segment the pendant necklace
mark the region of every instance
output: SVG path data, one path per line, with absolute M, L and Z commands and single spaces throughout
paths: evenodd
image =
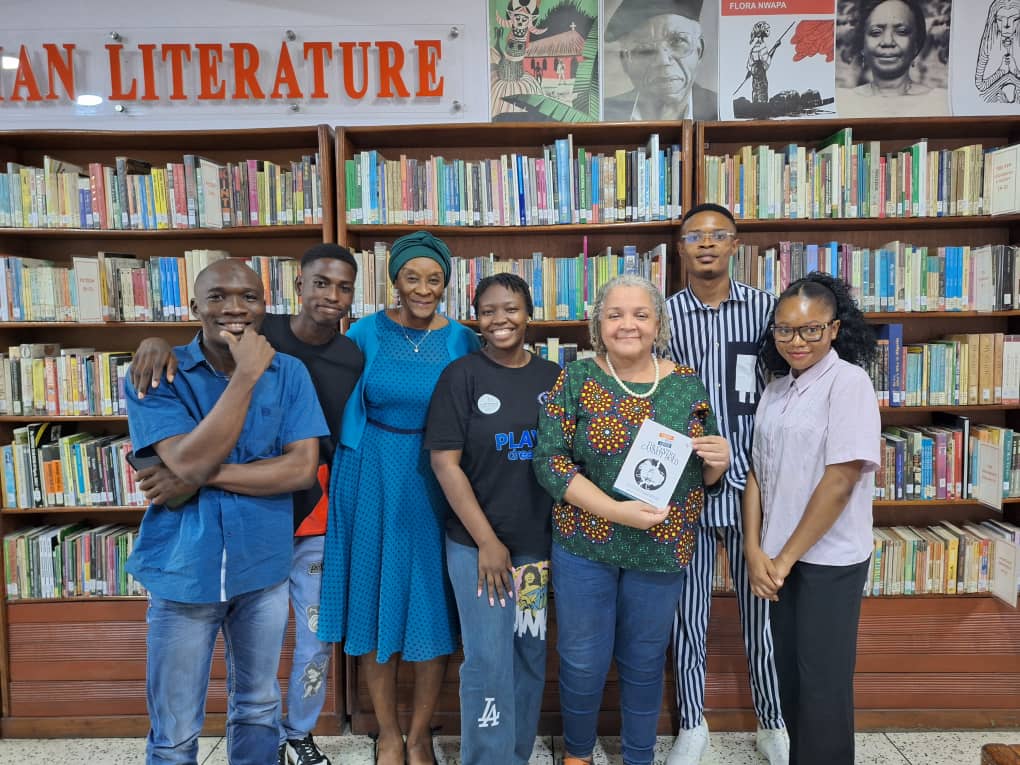
M 653 355 L 652 357 L 655 369 L 655 379 L 650 389 L 644 393 L 637 393 L 631 390 L 621 379 L 618 375 L 611 361 L 608 352 L 605 356 L 606 363 L 612 376 L 618 385 L 629 395 L 636 398 L 643 399 L 650 397 L 656 390 L 660 381 L 660 370 L 659 361 L 657 357 Z
M 415 343 L 408 334 L 406 328 L 403 324 L 400 324 L 404 337 L 412 347 L 415 354 L 419 353 L 420 347 L 431 333 L 433 328 L 428 328 L 423 336 Z

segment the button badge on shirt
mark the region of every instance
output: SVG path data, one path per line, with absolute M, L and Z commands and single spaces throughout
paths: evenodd
M 478 410 L 484 414 L 495 414 L 501 407 L 501 401 L 495 396 L 491 394 L 484 394 L 478 398 L 477 403 Z

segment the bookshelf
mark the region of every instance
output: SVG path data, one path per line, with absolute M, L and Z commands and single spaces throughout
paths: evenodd
M 674 248 L 679 224 L 664 211 L 662 220 L 606 222 L 606 210 L 602 210 L 597 222 L 578 222 L 549 224 L 541 211 L 542 204 L 552 209 L 553 173 L 533 179 L 534 200 L 529 190 L 525 204 L 527 225 L 513 224 L 510 204 L 521 205 L 516 195 L 500 204 L 500 177 L 505 180 L 504 193 L 509 194 L 514 179 L 509 169 L 496 168 L 488 177 L 494 179 L 487 190 L 494 219 L 501 215 L 508 225 L 447 225 L 392 223 L 350 223 L 347 212 L 354 202 L 369 198 L 364 187 L 354 193 L 344 181 L 351 161 L 359 168 L 361 153 L 373 152 L 388 161 L 404 159 L 430 169 L 432 180 L 420 182 L 424 200 L 435 199 L 435 178 L 444 173 L 431 158 L 442 157 L 447 167 L 459 162 L 474 163 L 508 157 L 510 169 L 514 166 L 513 155 L 520 155 L 523 162 L 550 159 L 543 149 L 571 137 L 575 174 L 575 194 L 580 194 L 576 173 L 578 156 L 603 157 L 601 167 L 620 149 L 634 152 L 647 149 L 651 135 L 657 134 L 660 149 L 679 148 L 679 168 L 674 185 L 681 210 L 690 205 L 692 122 L 559 125 L 555 123 L 443 125 L 336 128 L 338 241 L 355 250 L 372 251 L 377 241 L 387 245 L 400 236 L 425 227 L 447 243 L 456 259 L 493 255 L 495 260 L 530 260 L 535 252 L 556 258 L 573 258 L 584 250 L 592 257 L 608 247 L 621 254 L 624 245 L 634 245 L 640 254 L 665 243 L 666 261 Z M 530 344 L 553 335 L 586 348 L 588 331 L 582 313 L 573 312 L 569 320 L 551 320 L 550 315 L 530 323 L 527 339 Z M 537 190 L 544 176 L 549 197 Z M 603 189 L 607 188 L 605 173 L 598 173 Z M 432 204 L 433 221 L 438 219 L 437 205 Z M 477 222 L 485 223 L 484 209 Z M 357 192 L 357 201 L 348 199 Z
M 1014 637 L 1020 627 L 1020 614 L 987 595 L 961 596 L 866 597 L 862 608 L 856 686 L 858 727 L 1015 726 L 1020 705 L 1020 650 Z M 712 201 L 708 176 L 719 167 L 712 158 L 739 154 L 743 146 L 765 146 L 780 154 L 792 143 L 815 148 L 842 128 L 850 127 L 854 144 L 880 141 L 881 151 L 895 154 L 926 138 L 928 152 L 980 144 L 986 149 L 1020 141 L 1020 119 L 990 117 L 697 123 L 695 130 L 695 182 L 697 202 Z M 954 215 L 918 217 L 738 218 L 737 226 L 741 241 L 762 251 L 785 240 L 822 244 L 834 241 L 874 249 L 894 240 L 926 247 L 1004 245 L 1020 243 L 1020 216 Z M 886 310 L 866 313 L 872 324 L 902 323 L 905 343 L 921 343 L 956 333 L 1008 333 L 1020 331 L 1020 310 L 899 312 Z M 875 501 L 875 526 L 930 525 L 943 521 L 958 523 L 998 518 L 1018 523 L 1020 507 L 1016 499 L 1005 500 L 1001 514 L 967 498 L 946 500 Z M 707 696 L 730 708 L 724 715 L 748 718 L 749 700 L 735 677 L 744 677 L 738 624 L 725 607 L 713 610 L 712 629 L 730 637 L 715 646 L 728 657 L 722 662 L 710 653 Z M 883 426 L 929 426 L 936 411 L 965 416 L 973 423 L 1020 428 L 1017 405 L 881 406 Z
M 581 222 L 528 225 L 414 225 L 387 223 L 352 223 L 348 221 L 348 188 L 345 166 L 360 153 L 374 151 L 387 160 L 410 159 L 425 164 L 433 157 L 474 162 L 516 153 L 532 159 L 543 158 L 543 148 L 571 136 L 575 160 L 581 147 L 587 155 L 614 157 L 617 149 L 634 150 L 647 147 L 651 134 L 658 133 L 660 149 L 676 145 L 681 152 L 679 183 L 681 212 L 691 205 L 693 124 L 686 122 L 574 124 L 539 123 L 362 127 L 336 128 L 338 241 L 355 250 L 372 251 L 376 242 L 390 243 L 398 237 L 424 227 L 444 240 L 455 257 L 467 258 L 492 254 L 498 259 L 530 259 L 534 251 L 558 258 L 572 258 L 581 252 L 586 238 L 588 255 L 594 256 L 608 246 L 620 254 L 624 245 L 634 245 L 642 253 L 663 242 L 670 262 L 679 236 L 679 218 L 625 222 Z M 348 659 L 346 674 L 347 704 L 354 733 L 373 730 L 375 722 L 365 684 L 360 681 L 357 663 Z M 541 342 L 550 336 L 588 348 L 588 321 L 547 319 L 530 321 L 527 337 L 529 343 Z M 455 653 L 448 666 L 435 721 L 447 735 L 459 731 L 457 670 L 461 656 Z M 554 609 L 550 609 L 548 678 L 540 729 L 549 734 L 559 730 L 559 711 L 557 699 Z M 603 718 L 608 727 L 619 723 L 618 694 L 614 679 L 608 683 Z M 399 711 L 404 718 L 409 716 L 411 668 L 404 666 L 399 677 Z M 677 289 L 677 276 L 667 270 L 667 290 Z M 663 716 L 663 731 L 671 726 Z M 670 708 L 664 695 L 664 711 Z
M 232 226 L 126 230 L 0 226 L 0 255 L 42 259 L 70 267 L 72 256 L 96 257 L 97 252 L 131 253 L 143 260 L 180 257 L 186 249 L 226 250 L 234 257 L 278 256 L 297 258 L 314 243 L 335 241 L 333 132 L 327 125 L 278 129 L 133 133 L 68 131 L 0 132 L 0 171 L 12 164 L 42 168 L 46 156 L 87 168 L 91 162 L 115 168 L 116 157 L 126 155 L 160 166 L 181 162 L 186 153 L 206 158 L 220 165 L 258 159 L 289 170 L 304 156 L 316 156 L 322 207 L 321 222 L 246 226 L 238 213 Z M 111 735 L 143 736 L 148 728 L 145 700 L 145 598 L 102 596 L 72 598 L 8 600 L 4 591 L 0 611 L 0 736 Z M 0 352 L 23 343 L 59 343 L 63 347 L 89 347 L 101 351 L 131 351 L 145 336 L 160 335 L 173 345 L 189 342 L 199 325 L 185 314 L 176 321 L 112 321 L 92 323 L 60 321 L 0 321 Z M 37 526 L 82 522 L 137 525 L 145 508 L 123 505 L 0 508 L 0 527 L 4 534 Z M 0 444 L 10 444 L 13 430 L 29 423 L 45 422 L 99 435 L 127 433 L 125 415 L 0 415 Z M 209 693 L 206 733 L 222 734 L 226 717 L 225 668 L 221 644 L 217 647 Z M 328 681 L 330 688 L 318 733 L 339 733 L 344 723 L 341 664 L 334 661 Z M 285 688 L 290 666 L 294 630 L 289 626 L 279 677 Z M 234 195 L 235 213 L 244 197 Z

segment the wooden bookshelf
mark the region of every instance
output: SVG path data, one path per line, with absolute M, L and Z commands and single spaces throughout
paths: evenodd
M 353 127 L 336 129 L 338 241 L 356 250 L 371 250 L 376 241 L 389 243 L 403 234 L 426 228 L 444 240 L 455 256 L 472 257 L 492 253 L 499 259 L 530 258 L 535 251 L 554 257 L 577 256 L 587 240 L 587 251 L 591 256 L 608 246 L 621 253 L 623 245 L 635 245 L 640 253 L 665 242 L 669 256 L 675 251 L 679 228 L 678 219 L 637 222 L 589 223 L 512 226 L 428 226 L 373 224 L 349 225 L 345 213 L 347 202 L 343 179 L 345 161 L 362 151 L 377 150 L 389 160 L 404 156 L 422 161 L 436 155 L 446 159 L 477 160 L 513 153 L 540 158 L 543 147 L 572 134 L 575 151 L 580 146 L 590 153 L 612 154 L 617 148 L 632 149 L 645 146 L 653 132 L 659 135 L 661 148 L 679 144 L 682 152 L 680 184 L 682 210 L 691 206 L 690 190 L 694 163 L 692 149 L 693 124 L 689 121 L 677 122 L 559 124 L 554 123 L 472 124 L 455 126 L 427 125 L 392 127 Z M 587 334 L 581 322 L 563 339 L 587 344 Z M 550 329 L 569 329 L 569 322 L 549 322 Z
M 559 124 L 552 123 L 336 128 L 338 241 L 353 249 L 371 250 L 376 241 L 390 243 L 396 238 L 424 227 L 444 240 L 455 256 L 471 257 L 493 253 L 499 259 L 530 258 L 534 251 L 557 257 L 577 256 L 587 238 L 587 252 L 593 256 L 608 245 L 617 253 L 627 244 L 636 245 L 640 253 L 665 242 L 669 259 L 675 251 L 681 227 L 677 219 L 659 221 L 510 226 L 418 226 L 375 224 L 347 224 L 343 163 L 362 151 L 376 149 L 388 160 L 403 156 L 423 160 L 435 155 L 449 159 L 478 160 L 513 152 L 533 157 L 542 156 L 542 147 L 572 134 L 574 147 L 611 155 L 617 148 L 635 149 L 646 145 L 652 133 L 659 133 L 662 148 L 678 143 L 682 151 L 681 174 L 682 210 L 691 206 L 693 159 L 692 147 L 693 125 L 689 122 L 661 123 Z M 356 662 L 348 659 L 346 691 L 353 732 L 372 731 L 375 721 L 366 687 L 360 679 Z M 458 668 L 461 656 L 455 653 L 447 670 L 435 723 L 441 724 L 444 736 L 459 733 Z M 563 342 L 576 342 L 581 349 L 589 347 L 587 321 L 546 321 L 531 321 L 526 339 L 531 343 L 555 335 Z M 546 689 L 543 701 L 541 729 L 547 733 L 560 732 L 554 626 L 546 637 L 550 647 Z M 399 677 L 398 698 L 401 715 L 409 715 L 411 668 L 404 666 Z M 619 720 L 618 690 L 613 679 L 609 682 L 603 708 L 603 721 Z M 667 272 L 671 291 L 677 287 L 677 274 Z M 664 711 L 670 708 L 664 695 Z
M 144 735 L 148 727 L 145 699 L 145 598 L 97 597 L 7 601 L 5 592 L 0 606 L 0 736 L 109 735 Z M 318 152 L 323 214 L 321 224 L 146 230 L 93 230 L 53 228 L 0 228 L 0 253 L 69 263 L 72 255 L 94 257 L 98 251 L 129 252 L 140 258 L 181 255 L 185 249 L 223 249 L 235 257 L 280 256 L 299 258 L 310 245 L 336 240 L 334 136 L 331 127 L 323 125 L 291 128 L 213 131 L 101 132 L 66 131 L 0 132 L 0 166 L 9 161 L 41 168 L 44 154 L 83 166 L 95 161 L 111 167 L 119 154 L 159 164 L 181 161 L 184 154 L 200 155 L 221 163 L 257 158 L 284 164 Z M 199 325 L 195 320 L 175 321 L 82 323 L 33 321 L 0 323 L 0 348 L 22 343 L 58 342 L 63 346 L 93 347 L 100 351 L 134 350 L 143 338 L 159 334 L 174 345 L 190 342 Z M 126 506 L 0 508 L 0 527 L 4 534 L 22 528 L 92 519 L 99 523 L 138 523 L 145 508 Z M 125 416 L 7 416 L 0 416 L 0 443 L 10 443 L 12 430 L 26 423 L 44 421 L 99 434 L 127 432 Z M 328 681 L 327 703 L 317 732 L 335 734 L 343 729 L 342 661 L 334 661 Z M 222 734 L 226 712 L 225 667 L 218 647 L 208 701 L 207 734 Z M 292 653 L 293 627 L 289 628 L 279 677 L 285 688 Z
M 980 726 L 1017 725 L 1020 705 L 1020 646 L 1015 639 L 1020 615 L 988 595 L 865 598 L 861 621 L 856 686 L 858 728 Z M 980 143 L 986 148 L 1020 142 L 1020 119 L 1009 117 L 772 121 L 768 122 L 698 123 L 695 128 L 696 200 L 706 199 L 705 157 L 736 153 L 742 146 L 766 145 L 778 151 L 791 144 L 815 146 L 844 127 L 851 126 L 853 142 L 880 140 L 882 152 L 897 151 L 926 137 L 929 151 Z M 821 243 L 836 240 L 874 249 L 894 239 L 922 246 L 1001 244 L 1020 243 L 1020 216 L 976 216 L 791 219 L 737 219 L 740 241 L 766 248 L 787 240 Z M 950 334 L 973 332 L 1020 332 L 1020 310 L 981 312 L 970 311 L 876 312 L 865 314 L 871 324 L 900 323 L 904 328 L 904 342 L 922 342 Z M 930 525 L 943 520 L 961 522 L 1003 517 L 1015 523 L 1020 519 L 1020 503 L 1006 499 L 1002 514 L 971 500 L 875 501 L 875 525 Z M 883 424 L 930 425 L 933 412 L 965 413 L 973 422 L 1020 428 L 1020 406 L 999 404 L 986 406 L 881 407 Z M 745 680 L 726 684 L 734 693 L 716 696 L 712 690 L 721 681 L 719 659 L 709 654 L 709 708 L 738 708 L 748 726 L 754 724 Z M 745 673 L 738 623 L 714 605 L 712 623 L 727 635 L 727 671 Z M 720 648 L 709 639 L 710 650 Z

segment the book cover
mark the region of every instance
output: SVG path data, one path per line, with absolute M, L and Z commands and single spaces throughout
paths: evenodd
M 645 420 L 636 435 L 614 484 L 614 489 L 620 493 L 658 508 L 666 508 L 685 468 L 692 452 L 691 439 L 686 435 L 651 420 Z

